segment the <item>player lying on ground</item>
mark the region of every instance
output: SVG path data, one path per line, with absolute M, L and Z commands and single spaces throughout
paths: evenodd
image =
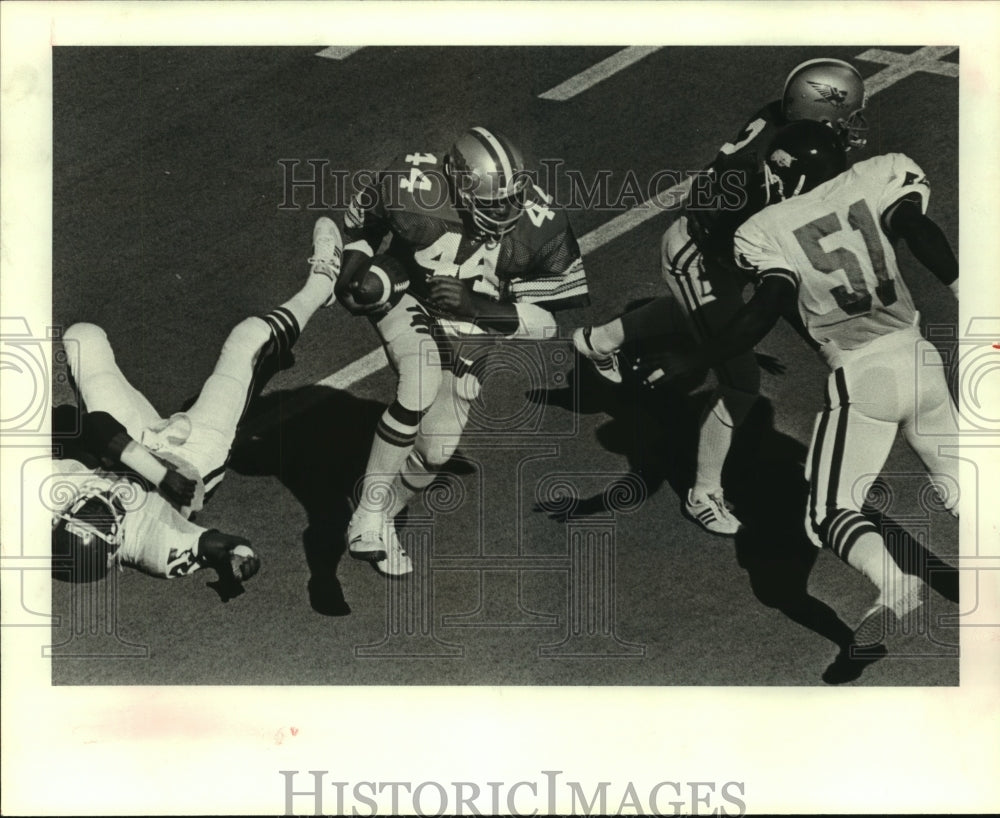
M 343 243 L 332 220 L 321 218 L 314 231 L 315 254 L 305 286 L 289 300 L 264 316 L 243 319 L 228 335 L 214 369 L 191 408 L 164 418 L 125 377 L 118 366 L 104 330 L 94 324 L 74 323 L 64 335 L 71 375 L 82 405 L 82 435 L 73 450 L 76 459 L 63 459 L 54 467 L 65 489 L 52 502 L 56 554 L 109 567 L 114 563 L 134 567 L 155 576 L 170 578 L 188 574 L 207 564 L 237 583 L 257 573 L 261 559 L 245 538 L 203 528 L 189 519 L 222 482 L 237 428 L 252 394 L 277 370 L 292 365 L 291 348 L 318 307 L 330 306 Z
M 813 122 L 789 124 L 772 140 L 765 165 L 772 204 L 748 220 L 735 235 L 735 257 L 758 284 L 755 294 L 720 334 L 694 354 L 685 358 L 664 353 L 662 375 L 671 378 L 722 361 L 753 347 L 783 315 L 799 320 L 830 370 L 823 409 L 817 416 L 806 467 L 810 487 L 806 524 L 808 536 L 817 546 L 824 545 L 878 586 L 879 598 L 856 631 L 856 643 L 863 646 L 879 643 L 889 616 L 902 617 L 921 604 L 925 589 L 918 577 L 903 574 L 889 555 L 879 529 L 860 510 L 869 483 L 883 469 L 898 429 L 933 477 L 944 476 L 949 486 L 958 487 L 958 459 L 941 453 L 958 444 L 957 422 L 940 355 L 920 334 L 918 312 L 900 273 L 893 245 L 903 239 L 917 259 L 957 295 L 958 263 L 946 237 L 926 213 L 930 190 L 924 172 L 904 154 L 888 154 L 865 160 L 844 171 L 844 156 L 830 130 Z M 940 479 L 934 482 L 945 508 L 957 517 L 957 495 L 942 490 Z
M 411 573 L 413 563 L 400 545 L 394 519 L 414 495 L 429 485 L 455 450 L 481 386 L 467 359 L 460 356 L 454 339 L 485 333 L 507 338 L 549 338 L 557 332 L 553 311 L 589 305 L 588 288 L 578 245 L 564 211 L 551 206 L 551 198 L 529 178 L 520 150 L 505 135 L 476 126 L 460 136 L 445 154 L 426 152 L 406 153 L 354 197 L 346 216 L 343 272 L 337 284 L 338 299 L 354 314 L 366 314 L 380 337 L 398 379 L 395 398 L 379 422 L 347 537 L 350 555 L 373 562 L 387 575 Z M 377 252 L 387 235 L 392 239 L 384 253 Z
M 663 235 L 661 243 L 661 273 L 670 293 L 601 326 L 578 328 L 574 334 L 575 348 L 594 363 L 599 373 L 613 382 L 621 382 L 617 352 L 624 344 L 678 330 L 678 312 L 696 342 L 705 343 L 727 323 L 743 304 L 742 292 L 748 277 L 733 264 L 732 242 L 736 228 L 763 206 L 763 165 L 766 147 L 778 129 L 789 122 L 804 119 L 825 122 L 837 132 L 844 150 L 863 147 L 865 90 L 862 79 L 853 67 L 839 60 L 823 58 L 803 62 L 788 75 L 781 100 L 773 101 L 750 118 L 733 141 L 723 145 L 707 170 L 695 178 L 680 213 Z M 695 480 L 682 504 L 686 515 L 712 533 L 735 535 L 741 524 L 724 498 L 722 472 L 735 429 L 743 422 L 759 394 L 760 374 L 753 350 L 748 350 L 715 366 L 717 388 L 701 419 Z

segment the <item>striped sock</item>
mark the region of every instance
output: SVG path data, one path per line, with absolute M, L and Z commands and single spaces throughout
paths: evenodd
M 292 348 L 298 339 L 301 333 L 300 323 L 293 312 L 284 306 L 280 306 L 260 317 L 269 325 L 272 338 L 276 344 L 279 360 L 285 361 L 290 355 Z
M 874 535 L 881 543 L 881 535 L 877 527 L 866 517 L 856 511 L 847 509 L 837 509 L 823 523 L 820 530 L 821 538 L 836 555 L 849 564 L 851 551 L 863 535 Z
M 393 485 L 393 503 L 388 516 L 392 519 L 405 508 L 413 497 L 427 487 L 436 478 L 436 471 L 431 470 L 422 454 L 414 449 L 409 455 L 402 470 L 398 473 Z
M 361 497 L 355 517 L 356 521 L 366 516 L 387 513 L 394 504 L 391 498 L 386 498 L 390 484 L 395 484 L 395 479 L 404 466 L 412 449 L 423 412 L 404 408 L 397 400 L 386 409 L 378 423 L 361 488 Z

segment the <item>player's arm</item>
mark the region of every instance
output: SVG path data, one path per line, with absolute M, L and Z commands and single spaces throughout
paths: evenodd
M 373 265 L 382 269 L 379 264 L 382 257 L 375 255 L 390 228 L 386 210 L 381 193 L 383 178 L 381 174 L 372 184 L 363 185 L 353 196 L 345 216 L 344 225 L 345 244 L 340 274 L 335 286 L 335 295 L 342 305 L 354 314 L 366 314 L 381 308 L 384 304 L 373 304 L 366 297 L 364 281 Z
M 539 249 L 528 272 L 510 282 L 499 301 L 473 291 L 456 278 L 436 277 L 429 281 L 432 303 L 434 307 L 450 317 L 466 320 L 510 338 L 552 338 L 559 332 L 554 313 L 566 309 L 587 307 L 590 302 L 579 246 L 563 211 L 554 211 L 554 217 L 561 226 Z
M 481 293 L 476 293 L 458 278 L 447 276 L 434 276 L 428 282 L 430 303 L 435 310 L 444 316 L 473 323 L 482 328 L 506 335 L 516 332 L 519 324 L 517 308 L 515 304 L 495 300 Z
M 947 238 L 939 226 L 923 212 L 919 197 L 914 194 L 900 200 L 883 215 L 883 224 L 891 238 L 902 238 L 916 258 L 957 296 L 958 264 L 957 259 Z
M 83 414 L 81 429 L 84 446 L 108 468 L 113 469 L 122 466 L 141 476 L 157 487 L 163 496 L 178 507 L 190 506 L 193 501 L 196 489 L 196 483 L 162 462 L 140 443 L 134 440 L 119 421 L 107 412 L 99 411 Z
M 704 344 L 694 355 L 693 370 L 714 367 L 739 354 L 751 350 L 760 340 L 764 338 L 782 316 L 794 312 L 796 297 L 794 278 L 790 271 L 776 268 L 761 272 L 761 282 L 751 299 L 742 307 L 721 332 Z

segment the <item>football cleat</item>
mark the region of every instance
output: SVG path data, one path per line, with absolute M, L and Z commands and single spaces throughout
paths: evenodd
M 349 526 L 348 533 L 348 550 L 350 555 L 355 558 L 371 562 L 377 562 L 387 558 L 387 549 L 381 532 L 378 527 L 355 531 Z
M 854 642 L 857 649 L 867 650 L 881 644 L 897 623 L 901 621 L 922 605 L 926 596 L 926 587 L 920 579 L 911 575 L 904 575 L 903 582 L 896 588 L 881 591 L 875 603 L 862 618 L 854 633 Z
M 888 650 L 884 645 L 880 644 L 862 648 L 852 643 L 843 647 L 833 662 L 826 668 L 821 677 L 823 682 L 830 685 L 836 685 L 854 681 L 861 676 L 865 668 L 888 655 Z
M 721 490 L 707 494 L 702 498 L 696 500 L 692 489 L 688 493 L 683 508 L 685 515 L 711 533 L 726 536 L 734 536 L 742 526 L 741 521 L 732 514 L 731 507 L 725 500 Z
M 578 352 L 593 363 L 596 370 L 601 377 L 613 383 L 618 384 L 622 383 L 619 359 L 617 353 L 606 354 L 598 353 L 591 344 L 590 338 L 592 327 L 582 327 L 575 330 L 572 337 L 574 346 Z
M 384 537 L 387 548 L 386 557 L 376 563 L 377 569 L 384 574 L 394 577 L 407 575 L 413 572 L 413 565 L 411 559 L 403 548 L 395 530 L 395 526 L 393 520 L 388 520 L 385 527 Z
M 329 307 L 336 301 L 332 288 L 339 276 L 343 251 L 343 242 L 341 234 L 337 226 L 330 218 L 324 216 L 318 218 L 313 230 L 313 256 L 308 259 L 310 266 L 310 275 L 322 275 L 331 280 L 331 295 L 321 306 Z

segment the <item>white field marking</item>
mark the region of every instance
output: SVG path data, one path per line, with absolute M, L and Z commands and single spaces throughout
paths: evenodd
M 876 48 L 870 49 L 855 58 L 859 60 L 887 65 L 887 67 L 865 81 L 867 92 L 871 95 L 911 74 L 922 71 L 953 77 L 959 77 L 959 65 L 955 63 L 941 62 L 940 58 L 946 56 L 956 50 L 957 46 L 935 46 L 921 48 L 911 54 L 903 54 Z
M 625 48 L 538 96 L 542 99 L 557 101 L 565 101 L 587 90 L 598 83 L 658 50 L 659 46 L 635 46 Z
M 327 59 L 342 60 L 364 47 L 362 46 L 330 46 L 316 53 L 315 56 Z
M 662 212 L 682 199 L 690 187 L 692 180 L 688 179 L 661 192 L 639 206 L 617 216 L 586 234 L 579 241 L 581 252 L 585 255 L 594 251 Z M 869 98 L 882 91 L 909 75 L 920 71 L 943 72 L 930 66 L 953 65 L 937 62 L 938 58 L 954 51 L 955 46 L 924 47 L 908 55 L 874 49 L 865 52 L 856 59 L 881 63 L 885 55 L 891 55 L 889 59 L 890 65 L 864 81 Z M 324 379 L 320 384 L 340 389 L 346 389 L 364 377 L 377 371 L 387 364 L 383 348 L 379 348 Z M 878 52 L 881 56 L 875 58 L 873 52 Z M 868 60 L 866 55 L 873 57 Z
M 379 346 L 364 356 L 318 382 L 318 385 L 344 390 L 367 376 L 384 368 L 389 363 L 383 346 Z

